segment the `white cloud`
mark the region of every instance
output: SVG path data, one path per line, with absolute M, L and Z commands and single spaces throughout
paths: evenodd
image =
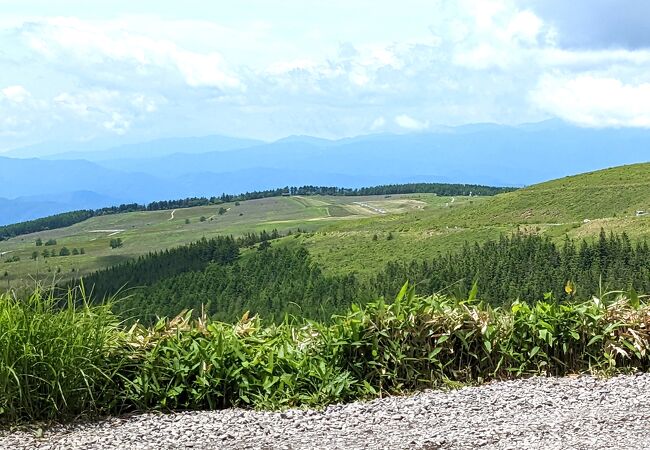
M 318 65 L 316 62 L 306 58 L 304 59 L 300 59 L 288 61 L 279 61 L 274 63 L 268 67 L 267 72 L 273 75 L 280 75 L 285 74 L 292 71 L 309 70 L 314 70 Z
M 548 67 L 576 68 L 579 70 L 583 68 L 601 68 L 613 65 L 618 65 L 643 66 L 650 65 L 650 50 L 646 49 L 633 50 L 619 49 L 585 50 L 569 50 L 551 47 L 540 50 L 540 59 L 539 63 L 543 66 Z
M 526 45 L 533 45 L 537 44 L 540 33 L 543 31 L 544 25 L 543 21 L 532 12 L 527 10 L 516 13 L 508 24 L 506 30 L 506 34 L 510 39 L 514 39 Z
M 382 129 L 386 124 L 386 121 L 384 117 L 380 116 L 373 121 L 370 128 L 373 132 L 374 131 Z
M 103 122 L 102 124 L 105 128 L 114 132 L 119 135 L 124 135 L 128 131 L 131 126 L 131 122 L 125 118 L 118 112 L 112 112 L 109 119 Z
M 157 103 L 155 99 L 149 98 L 143 94 L 126 94 L 113 90 L 89 90 L 75 93 L 63 92 L 54 97 L 53 102 L 62 120 L 70 115 L 75 119 L 84 121 L 120 135 L 126 133 L 136 121 L 144 115 L 154 113 L 157 109 Z
M 531 95 L 532 101 L 545 111 L 569 121 L 582 125 L 598 127 L 619 126 L 650 127 L 650 82 L 631 83 L 627 84 L 617 79 L 582 74 L 577 76 L 545 76 Z
M 413 118 L 405 114 L 402 114 L 395 117 L 395 123 L 402 128 L 413 131 L 420 131 L 425 129 L 429 127 L 429 122 L 427 121 L 423 122 Z
M 221 16 L 176 19 L 171 16 L 116 16 L 104 19 L 57 17 L 0 18 L 0 118 L 0 132 L 31 134 L 37 139 L 124 134 L 153 137 L 157 134 L 204 134 L 219 133 L 274 138 L 290 134 L 312 134 L 333 137 L 376 131 L 420 131 L 434 126 L 478 122 L 524 123 L 556 116 L 589 126 L 645 125 L 646 107 L 633 101 L 645 95 L 646 84 L 650 82 L 650 49 L 570 49 L 558 47 L 559 31 L 519 0 L 406 0 L 398 6 L 381 3 L 336 1 L 337 7 L 360 11 L 365 7 L 376 20 L 325 18 L 315 26 L 307 21 L 288 28 L 284 18 L 272 15 L 221 23 Z M 400 18 L 417 14 L 416 26 L 389 26 Z M 333 9 L 320 4 L 321 11 Z
M 16 103 L 22 103 L 30 97 L 30 93 L 22 86 L 18 85 L 13 85 L 0 90 L 0 92 L 4 98 L 11 102 Z
M 213 87 L 221 89 L 237 89 L 242 87 L 240 80 L 230 72 L 222 58 L 217 52 L 202 53 L 184 49 L 171 41 L 140 34 L 137 29 L 124 29 L 120 21 L 84 21 L 74 18 L 51 18 L 30 26 L 22 32 L 27 43 L 35 52 L 50 60 L 64 61 L 68 64 L 82 68 L 95 65 L 102 66 L 111 71 L 111 65 L 117 62 L 128 64 L 135 74 L 146 75 L 161 69 L 177 71 L 188 85 L 194 87 Z
M 519 10 L 513 2 L 505 0 L 493 1 L 465 0 L 460 2 L 468 8 L 463 22 L 469 25 L 461 39 L 457 39 L 452 49 L 453 61 L 457 65 L 476 70 L 495 68 L 514 70 L 518 65 L 529 64 L 534 53 L 553 30 L 530 10 Z M 456 36 L 458 27 L 456 23 L 448 34 Z

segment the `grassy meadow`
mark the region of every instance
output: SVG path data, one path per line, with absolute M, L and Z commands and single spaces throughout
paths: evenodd
M 543 235 L 559 242 L 567 236 L 591 240 L 603 230 L 626 233 L 633 241 L 649 237 L 650 217 L 636 212 L 650 210 L 650 164 L 640 164 L 562 179 L 489 198 L 443 197 L 422 194 L 366 197 L 281 197 L 204 207 L 152 212 L 138 212 L 93 218 L 69 227 L 0 241 L 0 252 L 5 252 L 0 268 L 9 274 L 1 280 L 12 286 L 32 286 L 32 290 L 0 294 L 0 425 L 32 420 L 58 421 L 138 410 L 211 409 L 235 406 L 262 408 L 317 407 L 332 403 L 404 393 L 423 388 L 460 385 L 521 376 L 590 373 L 607 375 L 650 369 L 650 306 L 646 298 L 633 290 L 600 293 L 586 301 L 573 296 L 574 284 L 568 279 L 563 300 L 537 292 L 545 300 L 533 303 L 515 299 L 492 306 L 480 300 L 477 285 L 465 296 L 418 296 L 407 284 L 394 301 L 355 302 L 326 321 L 313 321 L 288 315 L 275 324 L 246 314 L 236 323 L 221 323 L 196 310 L 160 320 L 151 326 L 121 322 L 110 303 L 92 303 L 78 290 L 61 299 L 33 287 L 32 277 L 63 277 L 94 270 L 156 250 L 174 247 L 200 238 L 276 229 L 294 234 L 273 242 L 273 247 L 304 247 L 324 271 L 336 275 L 373 273 L 387 262 L 421 259 L 462 246 L 466 242 L 482 242 L 515 232 Z M 82 255 L 30 260 L 32 251 L 64 247 L 85 249 Z M 242 249 L 241 262 L 265 256 L 257 247 Z M 57 246 L 35 247 L 35 239 L 57 239 Z M 120 237 L 124 246 L 111 250 L 109 241 Z M 5 262 L 17 254 L 19 262 Z
M 221 205 L 178 209 L 170 221 L 172 211 L 137 212 L 97 217 L 66 228 L 20 236 L 0 243 L 0 253 L 8 252 L 0 258 L 0 283 L 9 286 L 29 285 L 34 277 L 40 280 L 65 278 L 94 271 L 157 250 L 175 247 L 205 237 L 227 234 L 237 236 L 248 232 L 277 229 L 282 233 L 299 229 L 306 231 L 298 239 L 284 239 L 284 245 L 304 245 L 325 270 L 333 274 L 374 272 L 389 261 L 422 259 L 457 248 L 465 242 L 483 242 L 520 229 L 547 235 L 560 242 L 565 237 L 591 239 L 603 229 L 617 233 L 626 232 L 633 240 L 650 238 L 650 215 L 637 217 L 636 211 L 650 211 L 650 164 L 637 164 L 559 179 L 493 197 L 445 197 L 427 194 L 356 197 L 322 196 L 268 198 Z M 35 247 L 34 240 L 57 239 L 56 252 L 62 247 L 84 248 L 86 255 L 30 260 L 31 252 L 46 249 Z M 111 250 L 109 240 L 120 237 L 124 243 L 123 247 Z M 14 256 L 21 257 L 19 262 L 3 262 Z M 217 213 L 222 207 L 227 210 L 223 215 Z
M 94 217 L 69 227 L 19 236 L 0 243 L 0 283 L 13 287 L 33 284 L 33 280 L 63 279 L 90 272 L 122 262 L 150 252 L 190 243 L 204 237 L 208 238 L 220 235 L 241 235 L 245 233 L 276 229 L 283 234 L 299 229 L 313 232 L 339 222 L 351 222 L 359 218 L 402 215 L 414 210 L 421 210 L 431 204 L 443 204 L 450 199 L 423 194 L 414 199 L 407 195 L 356 197 L 321 196 L 299 197 L 279 197 L 174 210 L 170 210 L 146 212 L 134 212 Z M 70 249 L 84 249 L 85 254 L 72 256 L 43 258 L 40 253 L 45 249 L 58 252 L 64 246 Z M 55 238 L 57 245 L 36 247 L 35 242 L 40 238 L 44 242 Z M 110 247 L 110 240 L 121 238 L 124 246 L 114 249 Z M 34 250 L 40 254 L 36 260 L 30 259 Z M 6 262 L 16 256 L 21 260 L 16 262 Z M 220 208 L 224 208 L 227 212 L 219 214 Z

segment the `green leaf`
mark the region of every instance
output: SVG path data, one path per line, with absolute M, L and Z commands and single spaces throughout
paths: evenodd
M 632 289 L 631 287 L 629 294 L 629 303 L 632 307 L 637 308 L 639 308 L 640 304 L 640 300 L 638 294 L 633 287 Z
M 398 303 L 402 301 L 406 295 L 409 289 L 409 282 L 407 281 L 402 287 L 400 291 L 396 297 L 395 302 L 396 303 Z
M 478 280 L 475 280 L 474 282 L 471 290 L 468 297 L 468 301 L 472 302 L 472 301 L 476 300 L 478 292 Z
M 545 341 L 547 341 L 548 334 L 548 330 L 544 329 L 538 330 L 539 338 Z
M 603 339 L 602 336 L 595 336 L 591 338 L 587 344 L 587 346 L 590 346 L 596 342 L 601 341 Z

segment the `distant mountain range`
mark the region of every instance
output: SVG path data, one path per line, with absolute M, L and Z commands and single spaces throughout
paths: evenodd
M 522 186 L 577 173 L 650 160 L 650 131 L 642 129 L 593 129 L 576 127 L 554 120 L 514 127 L 489 124 L 475 124 L 452 128 L 442 128 L 434 132 L 398 135 L 390 134 L 369 135 L 338 140 L 329 140 L 305 136 L 294 136 L 269 143 L 255 140 L 216 136 L 165 139 L 110 148 L 97 144 L 87 144 L 88 152 L 78 143 L 67 152 L 61 143 L 53 144 L 54 150 L 49 152 L 45 144 L 13 151 L 0 158 L 0 204 L 0 225 L 72 209 L 100 207 L 122 202 L 144 202 L 190 196 L 215 195 L 306 184 L 354 187 L 390 183 L 422 181 Z M 40 159 L 26 157 L 31 154 L 42 155 Z
M 105 206 L 111 206 L 122 202 L 117 199 L 106 197 L 96 193 L 87 191 L 77 191 L 77 192 L 57 194 L 47 194 L 36 196 L 21 197 L 9 200 L 10 199 L 0 198 L 0 226 L 34 219 L 67 211 L 82 209 L 96 209 Z

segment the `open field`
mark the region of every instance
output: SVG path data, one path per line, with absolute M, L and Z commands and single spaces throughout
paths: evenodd
M 300 230 L 316 231 L 335 223 L 355 221 L 362 218 L 390 217 L 445 204 L 450 199 L 424 194 L 415 196 L 405 195 L 357 197 L 316 196 L 310 197 L 279 197 L 183 209 L 128 213 L 95 217 L 69 227 L 20 236 L 0 243 L 0 281 L 12 287 L 27 282 L 34 278 L 43 279 L 68 277 L 75 274 L 86 273 L 124 261 L 149 252 L 186 244 L 204 237 L 208 238 L 219 235 L 239 235 L 249 232 L 277 229 L 282 233 Z M 44 258 L 41 253 L 45 250 L 57 252 L 64 246 L 71 250 L 75 249 L 84 250 L 84 254 Z M 35 241 L 39 238 L 45 242 L 51 239 L 56 240 L 56 245 L 36 247 Z M 123 239 L 123 247 L 111 249 L 110 241 L 117 238 Z M 20 257 L 18 262 L 6 262 L 11 257 Z M 39 255 L 35 260 L 31 259 L 35 250 Z M 223 208 L 227 211 L 220 215 L 219 208 Z
M 89 272 L 153 251 L 185 244 L 201 238 L 219 235 L 240 235 L 247 232 L 277 229 L 282 233 L 299 229 L 306 231 L 298 239 L 284 238 L 284 245 L 304 245 L 325 270 L 331 273 L 372 273 L 389 261 L 422 259 L 457 248 L 465 242 L 482 242 L 519 229 L 547 235 L 559 241 L 566 237 L 591 239 L 602 229 L 619 233 L 625 232 L 633 239 L 650 238 L 650 215 L 642 214 L 650 209 L 650 164 L 638 164 L 560 179 L 493 197 L 446 197 L 427 194 L 358 197 L 324 196 L 278 197 L 212 206 L 150 212 L 138 212 L 96 217 L 66 228 L 17 237 L 0 243 L 0 261 L 20 257 L 19 262 L 0 262 L 0 277 L 9 285 L 29 281 L 31 277 L 47 278 Z M 86 250 L 84 255 L 30 259 L 32 252 L 53 249 L 58 252 L 62 246 Z M 36 238 L 58 240 L 55 247 L 35 247 Z M 124 246 L 111 250 L 109 241 L 116 238 L 123 239 Z M 223 215 L 217 214 L 221 207 L 227 209 Z

